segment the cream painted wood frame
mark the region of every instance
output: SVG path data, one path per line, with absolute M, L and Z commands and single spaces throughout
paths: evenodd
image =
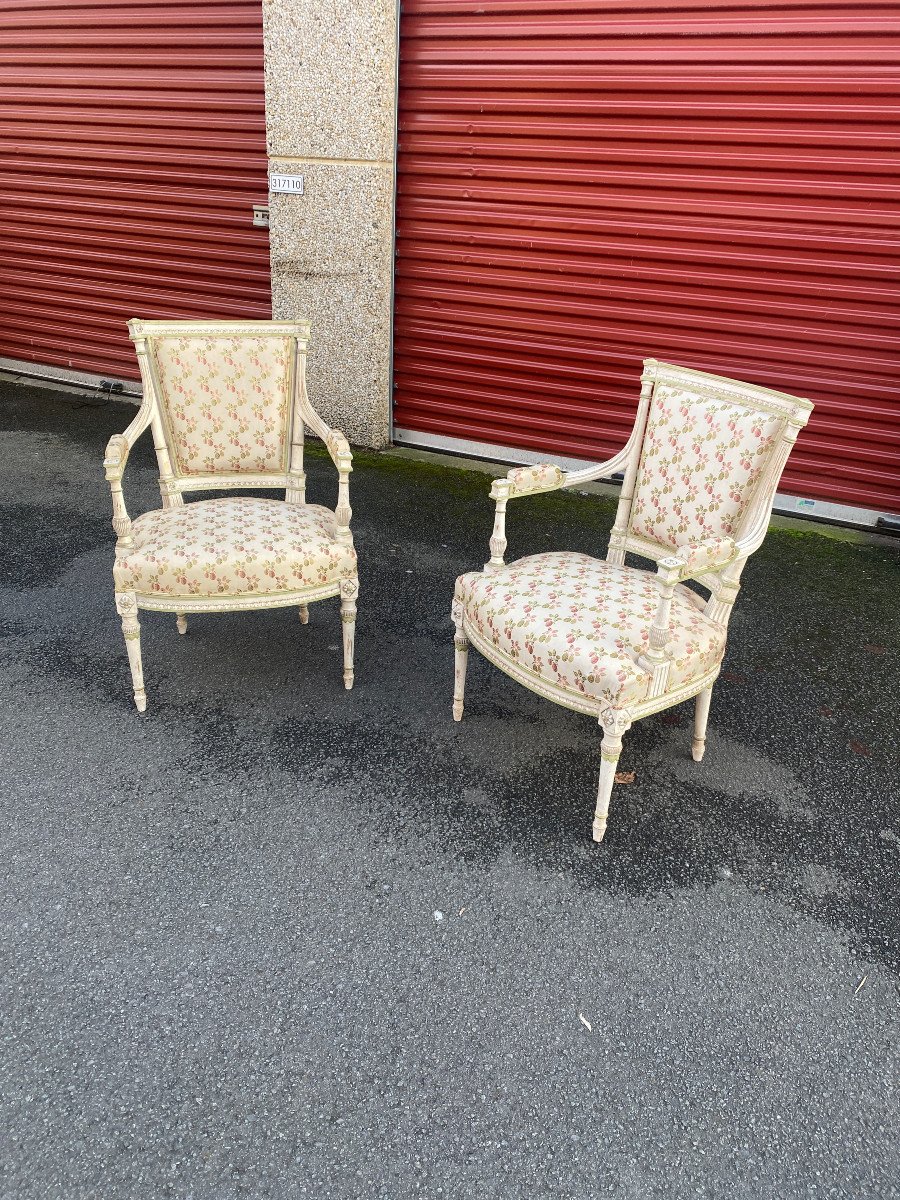
M 624 470 L 625 476 L 607 552 L 607 562 L 624 567 L 626 552 L 656 561 L 659 598 L 657 613 L 648 629 L 646 652 L 637 660 L 649 677 L 648 697 L 625 708 L 565 689 L 516 662 L 467 622 L 464 603 L 457 597 L 452 605 L 452 619 L 456 626 L 453 719 L 462 720 L 468 649 L 470 644 L 495 665 L 529 690 L 572 710 L 596 717 L 603 731 L 600 774 L 593 826 L 593 840 L 602 841 L 606 829 L 609 803 L 624 734 L 636 720 L 696 697 L 692 755 L 697 763 L 703 758 L 712 689 L 720 671 L 725 645 L 716 666 L 681 686 L 668 686 L 671 601 L 676 584 L 692 578 L 710 593 L 703 614 L 726 629 L 739 588 L 741 572 L 749 556 L 761 545 L 767 531 L 777 485 L 790 452 L 813 407 L 809 400 L 649 359 L 644 361 L 638 410 L 633 430 L 625 448 L 605 463 L 568 473 L 550 463 L 531 468 L 534 478 L 547 481 L 546 486 L 523 487 L 517 480 L 529 468 L 518 468 L 492 484 L 491 495 L 497 505 L 486 576 L 505 571 L 507 502 L 513 498 L 580 486 Z M 726 552 L 709 555 L 696 571 L 672 549 L 634 533 L 633 507 L 654 389 L 663 384 L 709 400 L 728 402 L 750 413 L 778 419 L 778 429 L 733 534 Z
M 310 405 L 306 389 L 306 365 L 309 325 L 303 322 L 249 321 L 221 322 L 174 322 L 131 320 L 128 327 L 137 354 L 143 387 L 143 399 L 138 413 L 124 433 L 111 437 L 104 458 L 105 475 L 111 486 L 117 559 L 125 559 L 133 547 L 132 525 L 122 493 L 122 479 L 131 448 L 146 428 L 151 428 L 157 458 L 163 511 L 185 506 L 184 493 L 198 491 L 272 488 L 285 489 L 285 505 L 305 505 L 304 432 L 306 425 L 322 439 L 338 472 L 335 542 L 352 548 L 349 478 L 352 468 L 352 453 L 343 432 L 330 429 Z M 277 338 L 291 340 L 282 469 L 277 471 L 192 474 L 179 473 L 175 466 L 178 460 L 153 350 L 162 339 L 189 338 Z M 176 613 L 179 634 L 187 631 L 187 613 L 237 611 L 297 606 L 302 624 L 307 622 L 309 603 L 340 595 L 344 659 L 343 678 L 346 689 L 353 687 L 354 641 L 358 574 L 325 583 L 263 594 L 174 595 L 116 591 L 115 604 L 121 618 L 132 677 L 135 704 L 140 712 L 146 709 L 138 616 L 140 610 Z

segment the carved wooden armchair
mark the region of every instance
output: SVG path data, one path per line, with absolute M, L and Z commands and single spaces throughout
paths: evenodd
M 127 431 L 110 439 L 103 464 L 112 492 L 116 546 L 114 577 L 116 607 L 121 614 L 137 709 L 146 710 L 137 612 L 141 609 L 176 613 L 179 633 L 186 633 L 188 613 L 244 610 L 297 605 L 302 623 L 307 623 L 309 602 L 341 595 L 345 687 L 352 688 L 355 615 L 358 590 L 357 564 L 350 527 L 349 478 L 353 458 L 343 433 L 329 429 L 308 403 L 305 381 L 308 324 L 278 322 L 159 322 L 134 320 L 128 323 L 143 381 L 143 403 Z M 162 508 L 129 519 L 122 493 L 122 477 L 132 445 L 150 426 L 159 467 Z M 339 474 L 337 510 L 306 503 L 303 458 L 305 425 L 322 438 Z M 185 503 L 185 492 L 246 489 L 285 488 L 285 500 L 230 496 Z
M 604 464 L 569 473 L 549 464 L 514 469 L 491 486 L 497 509 L 489 559 L 483 570 L 458 577 L 452 613 L 456 628 L 454 718 L 461 721 L 469 643 L 517 682 L 565 707 L 597 717 L 603 730 L 600 775 L 592 837 L 602 841 L 623 736 L 635 720 L 696 696 L 692 754 L 696 762 L 703 756 L 711 693 L 725 651 L 728 621 L 746 559 L 764 540 L 778 482 L 793 443 L 813 408 L 810 401 L 696 371 L 646 360 L 635 426 L 625 449 Z M 505 509 L 510 499 L 580 485 L 624 470 L 625 476 L 605 562 L 579 553 L 543 552 L 506 565 Z M 656 561 L 656 573 L 624 565 L 627 551 Z M 682 581 L 697 580 L 710 594 L 706 601 Z

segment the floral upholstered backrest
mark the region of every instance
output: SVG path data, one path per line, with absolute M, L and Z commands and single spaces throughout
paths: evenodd
M 798 404 L 812 408 L 806 401 L 682 368 L 653 363 L 655 374 L 630 514 L 629 534 L 672 550 L 694 541 L 735 537 L 754 495 L 756 486 L 773 454 L 781 448 L 787 420 Z
M 179 330 L 174 324 L 157 331 L 146 321 L 149 368 L 162 416 L 175 476 L 209 476 L 243 474 L 284 475 L 289 465 L 296 339 L 286 330 L 265 331 L 259 323 L 230 327 L 187 325 Z

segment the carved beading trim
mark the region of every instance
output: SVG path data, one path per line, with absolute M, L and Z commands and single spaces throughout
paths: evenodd
M 133 319 L 127 323 L 131 337 L 153 338 L 158 337 L 187 337 L 196 336 L 213 337 L 217 336 L 228 337 L 250 336 L 255 337 L 295 337 L 300 341 L 308 340 L 311 326 L 306 322 L 268 320 L 258 321 L 174 321 Z
M 195 476 L 179 475 L 160 481 L 161 489 L 164 481 L 174 495 L 185 492 L 213 490 L 263 488 L 289 488 L 291 484 L 291 475 L 280 473 L 234 474 L 224 474 L 220 476 L 203 475 L 199 474 Z
M 137 604 L 140 609 L 159 612 L 226 612 L 263 610 L 271 608 L 297 606 L 340 595 L 340 585 L 337 580 L 319 587 L 277 593 L 211 597 L 207 596 L 163 596 L 137 594 Z
M 723 377 L 712 377 L 707 373 L 667 363 L 657 363 L 655 385 L 684 385 L 705 400 L 735 403 L 743 407 L 805 424 L 814 405 L 808 399 Z

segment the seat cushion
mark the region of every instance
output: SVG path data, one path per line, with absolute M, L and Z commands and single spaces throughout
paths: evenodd
M 324 507 L 240 496 L 194 502 L 170 509 L 148 511 L 133 522 L 134 547 L 126 558 L 117 559 L 114 569 L 116 591 L 189 597 L 266 595 L 322 585 L 357 573 L 354 547 L 335 542 L 336 514 Z
M 455 594 L 464 606 L 466 627 L 491 644 L 501 657 L 575 695 L 610 702 L 621 707 L 640 702 L 649 695 L 650 675 L 636 660 L 648 649 L 649 629 L 657 610 L 660 588 L 655 574 L 573 553 L 544 553 L 521 559 L 492 574 L 470 573 L 458 577 Z M 704 675 L 722 659 L 726 640 L 725 627 L 710 620 L 702 611 L 704 600 L 685 586 L 676 586 L 671 606 L 671 640 L 667 648 L 673 657 L 667 690 Z

